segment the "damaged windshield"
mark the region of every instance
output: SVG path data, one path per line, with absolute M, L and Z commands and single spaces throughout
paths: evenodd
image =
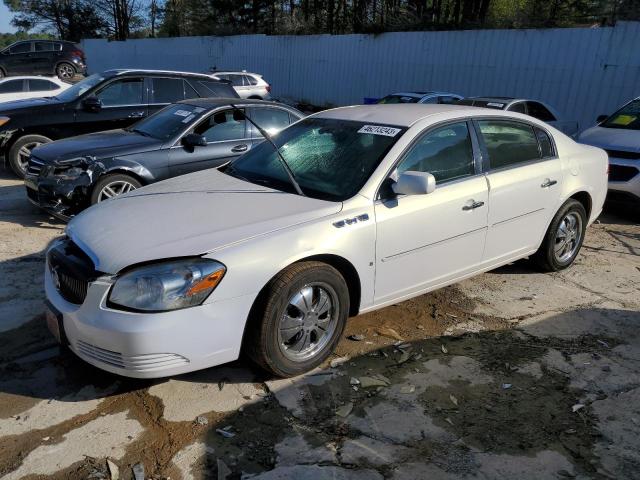
M 404 128 L 378 124 L 368 124 L 354 121 L 320 118 L 309 118 L 294 124 L 272 138 L 306 196 L 334 201 L 343 201 L 353 196 L 359 191 L 389 150 L 404 133 Z M 270 143 L 264 142 L 233 162 L 225 169 L 225 173 L 250 182 L 289 192 L 294 191 L 282 164 Z

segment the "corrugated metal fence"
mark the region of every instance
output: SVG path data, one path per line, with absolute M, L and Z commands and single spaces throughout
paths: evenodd
M 515 96 L 542 99 L 558 109 L 567 119 L 578 120 L 582 129 L 593 124 L 597 115 L 610 112 L 629 99 L 640 95 L 640 22 L 620 22 L 616 27 L 532 30 L 494 30 L 431 32 L 402 32 L 377 35 L 350 35 L 276 36 L 254 35 L 223 37 L 190 37 L 130 40 L 125 42 L 109 42 L 105 40 L 83 40 L 91 73 L 112 68 L 141 68 L 181 70 L 203 72 L 214 66 L 220 69 L 246 70 L 261 73 L 273 86 L 273 95 L 324 105 L 328 103 L 338 105 L 361 103 L 364 97 L 375 97 L 402 90 L 440 90 L 456 92 L 466 96 L 479 95 Z

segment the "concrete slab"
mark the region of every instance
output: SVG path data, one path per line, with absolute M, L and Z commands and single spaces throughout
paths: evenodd
M 50 475 L 83 460 L 87 456 L 99 458 L 108 456 L 117 460 L 124 456 L 127 446 L 133 442 L 143 431 L 143 427 L 137 420 L 128 418 L 128 410 L 120 413 L 100 417 L 85 424 L 64 435 L 61 443 L 40 446 L 27 454 L 19 468 L 4 476 L 3 480 L 17 480 L 29 475 Z
M 18 435 L 36 430 L 42 430 L 67 421 L 77 416 L 86 414 L 94 410 L 103 401 L 103 397 L 115 391 L 115 385 L 108 389 L 98 391 L 90 385 L 83 388 L 76 393 L 57 398 L 41 401 L 31 408 L 25 411 L 8 418 L 0 419 L 0 438 L 12 435 Z
M 405 447 L 391 444 L 364 436 L 354 439 L 347 439 L 340 449 L 340 458 L 342 464 L 353 465 L 359 465 L 379 467 L 388 465 L 401 463 L 411 456 L 416 454 L 413 450 Z
M 263 480 L 383 480 L 383 476 L 375 470 L 364 469 L 360 470 L 354 470 L 333 466 L 305 466 L 300 465 L 296 466 L 290 466 L 278 467 L 271 471 L 253 476 L 243 474 L 242 479 Z
M 276 465 L 279 466 L 313 464 L 337 464 L 336 451 L 335 446 L 331 445 L 326 445 L 314 447 L 307 442 L 301 434 L 297 434 L 289 436 L 275 446 L 276 458 Z
M 200 474 L 194 473 L 200 470 L 199 465 L 208 458 L 207 457 L 212 455 L 216 452 L 213 447 L 207 446 L 203 441 L 198 441 L 189 445 L 188 445 L 174 455 L 172 461 L 173 463 L 181 473 L 182 480 L 197 480 L 202 477 Z
M 230 412 L 260 400 L 259 393 L 264 393 L 263 389 L 253 383 L 254 379 L 253 373 L 245 369 L 225 367 L 221 368 L 210 369 L 178 377 L 153 386 L 149 390 L 149 394 L 160 398 L 164 405 L 164 419 L 171 421 L 193 421 L 197 416 L 211 412 Z M 219 387 L 221 381 L 223 386 L 222 391 Z
M 274 394 L 278 402 L 295 416 L 299 418 L 303 417 L 306 413 L 311 414 L 311 411 L 305 413 L 305 407 L 302 399 L 310 392 L 310 386 L 319 386 L 331 380 L 336 374 L 335 372 L 316 369 L 308 374 L 286 379 L 280 379 L 267 381 L 266 384 L 270 392 Z M 307 410 L 313 410 L 313 404 L 306 406 Z

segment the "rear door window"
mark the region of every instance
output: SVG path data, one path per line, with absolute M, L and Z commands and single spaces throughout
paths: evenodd
M 535 130 L 538 141 L 540 146 L 540 150 L 543 158 L 552 158 L 556 156 L 553 145 L 549 136 L 548 133 L 541 129 L 537 128 Z
M 517 102 L 509 107 L 508 110 L 513 112 L 525 114 L 526 113 L 525 104 L 524 102 Z
M 38 52 L 46 52 L 53 51 L 54 49 L 54 44 L 51 42 L 35 42 L 35 51 Z
M 185 88 L 183 79 L 175 78 L 152 78 L 152 84 L 153 98 L 152 103 L 161 104 L 167 104 L 186 99 L 185 98 Z
M 487 149 L 491 169 L 496 169 L 514 166 L 518 164 L 540 159 L 541 157 L 538 145 L 538 139 L 532 126 L 522 123 L 503 120 L 482 120 L 478 122 L 480 133 Z
M 245 80 L 245 75 L 229 74 L 228 77 L 234 87 L 244 86 L 246 85 Z
M 244 77 L 245 85 L 249 85 L 254 86 L 258 84 L 257 80 L 253 77 L 249 75 L 245 75 Z
M 24 83 L 22 79 L 18 80 L 10 80 L 3 82 L 0 86 L 0 94 L 9 93 L 19 93 L 24 91 Z
M 547 122 L 556 121 L 555 117 L 549 110 L 549 109 L 539 102 L 529 101 L 527 104 L 527 110 L 529 115 L 540 120 Z
M 58 85 L 50 81 L 43 79 L 29 79 L 28 81 L 29 91 L 48 91 L 57 89 Z
M 274 134 L 287 127 L 291 122 L 289 113 L 285 110 L 274 108 L 263 107 L 259 108 L 252 108 L 250 111 L 250 115 L 252 120 L 270 135 Z M 256 129 L 254 127 L 253 137 L 262 137 L 261 133 Z

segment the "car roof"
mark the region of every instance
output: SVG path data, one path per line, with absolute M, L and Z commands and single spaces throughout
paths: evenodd
M 290 110 L 297 111 L 294 107 L 281 103 L 254 99 L 228 98 L 216 97 L 212 97 L 208 98 L 197 98 L 184 100 L 175 103 L 204 107 L 203 108 L 211 109 L 223 106 L 228 106 L 232 104 L 238 106 L 262 105 L 284 107 Z
M 314 118 L 326 118 L 367 122 L 408 127 L 419 121 L 431 116 L 448 112 L 452 113 L 473 116 L 482 115 L 482 111 L 492 116 L 501 111 L 491 109 L 467 106 L 438 104 L 375 104 L 373 105 L 361 105 L 335 108 L 314 114 Z
M 55 83 L 64 83 L 54 76 L 44 76 L 33 75 L 29 76 L 13 76 L 5 77 L 0 79 L 0 82 L 4 82 L 10 80 L 30 80 L 30 79 L 34 80 L 39 79 L 52 81 Z
M 202 78 L 207 78 L 213 81 L 220 81 L 215 79 L 214 79 L 209 75 L 200 73 L 192 72 L 176 71 L 164 70 L 142 69 L 112 69 L 104 72 L 103 71 L 103 75 L 112 75 L 117 76 L 127 74 L 136 74 L 159 75 L 165 75 L 169 74 L 171 75 L 192 76 Z
M 225 74 L 236 74 L 240 75 L 243 74 L 252 75 L 260 77 L 263 75 L 255 73 L 246 71 L 235 71 L 219 70 L 221 71 L 216 70 L 209 73 L 212 75 Z

